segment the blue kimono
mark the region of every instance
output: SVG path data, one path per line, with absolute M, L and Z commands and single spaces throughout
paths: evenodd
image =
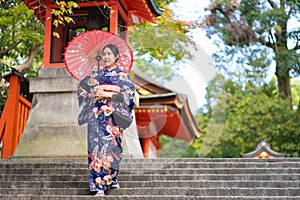
M 134 105 L 133 99 L 134 95 L 134 85 L 130 79 L 128 74 L 116 67 L 110 71 L 108 70 L 92 72 L 92 75 L 81 80 L 78 86 L 78 97 L 79 105 L 82 109 L 78 117 L 79 126 L 87 122 L 88 136 L 88 164 L 89 176 L 88 174 L 90 190 L 93 191 L 106 190 L 117 183 L 117 176 L 122 156 L 123 149 L 121 143 L 121 137 L 126 127 L 132 122 L 133 118 L 132 114 Z M 120 87 L 120 92 L 116 94 L 113 94 L 112 99 L 106 100 L 95 100 L 90 97 L 90 95 L 94 87 L 102 84 L 115 85 Z M 127 119 L 127 123 L 125 127 L 119 117 Z M 119 114 L 118 121 L 114 114 Z

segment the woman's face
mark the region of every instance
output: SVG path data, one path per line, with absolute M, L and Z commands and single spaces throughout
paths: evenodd
M 110 67 L 114 66 L 116 63 L 116 59 L 119 57 L 116 57 L 113 53 L 110 48 L 106 47 L 103 51 L 103 53 L 102 58 L 105 65 L 105 66 Z

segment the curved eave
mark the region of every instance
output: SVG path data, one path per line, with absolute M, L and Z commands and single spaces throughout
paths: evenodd
M 23 3 L 30 9 L 34 11 L 34 14 L 43 24 L 45 21 L 46 10 L 45 7 L 41 5 L 41 1 L 39 0 L 24 0 Z
M 156 105 L 174 105 L 176 108 L 181 109 L 183 106 L 183 100 L 178 94 L 174 92 L 169 92 L 171 93 L 157 94 L 145 95 L 141 95 L 139 100 L 141 106 Z
M 245 158 L 252 158 L 259 155 L 263 152 L 265 152 L 274 157 L 285 157 L 285 154 L 276 152 L 270 148 L 269 144 L 265 143 L 267 142 L 262 141 L 257 147 L 254 151 L 247 153 L 242 156 Z
M 156 23 L 156 17 L 161 16 L 161 15 L 163 11 L 157 7 L 157 6 L 153 0 L 125 0 L 127 6 L 128 12 L 130 16 L 134 15 L 138 18 L 143 20 L 139 21 L 142 22 L 148 21 L 154 23 Z M 38 0 L 23 0 L 24 4 L 30 9 L 34 10 L 34 13 L 37 18 L 43 23 L 45 22 L 45 15 L 46 7 L 42 1 Z M 82 4 L 83 5 L 88 3 L 90 2 L 78 2 L 78 4 Z M 107 1 L 108 4 L 112 3 L 116 3 L 113 1 Z
M 163 12 L 161 9 L 157 7 L 156 3 L 152 0 L 146 0 L 146 1 L 149 6 L 149 7 L 153 13 L 156 17 L 161 16 Z
M 191 136 L 192 137 L 200 137 L 201 133 L 201 131 L 198 126 L 190 110 L 190 108 L 188 104 L 187 100 L 185 100 L 184 103 L 183 107 L 181 111 L 181 118 L 183 122 L 184 122 L 187 129 Z
M 131 18 L 131 22 L 134 23 L 143 23 L 148 21 L 153 23 L 157 23 L 156 18 L 162 14 L 162 10 L 159 9 L 153 0 L 126 0 L 126 4 L 128 5 L 128 11 L 129 15 Z M 135 19 L 137 18 L 138 20 Z

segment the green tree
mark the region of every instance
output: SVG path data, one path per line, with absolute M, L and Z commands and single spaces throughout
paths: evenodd
M 291 86 L 292 96 L 293 104 L 293 108 L 298 110 L 299 115 L 300 113 L 300 105 L 299 107 L 300 103 L 300 80 L 298 79 L 292 79 Z
M 298 157 L 300 154 L 298 147 L 300 142 L 300 130 L 299 115 L 296 110 L 291 110 L 289 100 L 280 98 L 274 92 L 275 88 L 275 84 L 267 84 L 271 87 L 258 87 L 249 82 L 243 85 L 237 85 L 230 80 L 226 80 L 224 85 L 226 93 L 226 97 L 221 95 L 217 92 L 207 97 L 211 99 L 217 99 L 217 103 L 212 109 L 210 104 L 205 105 L 210 109 L 205 109 L 200 113 L 198 118 L 202 129 L 204 133 L 201 138 L 194 140 L 192 146 L 198 153 L 203 145 L 207 145 L 204 141 L 204 138 L 209 137 L 209 126 L 214 126 L 219 125 L 216 123 L 212 125 L 210 123 L 212 111 L 217 112 L 221 107 L 226 106 L 226 117 L 221 134 L 218 138 L 212 138 L 214 142 L 208 145 L 212 145 L 212 150 L 205 155 L 207 157 L 240 157 L 245 153 L 255 150 L 258 143 L 262 140 L 267 141 L 273 150 L 284 153 L 289 157 Z M 216 79 L 209 84 L 208 90 L 213 91 L 220 79 Z
M 43 40 L 43 25 L 35 18 L 32 10 L 28 10 L 28 8 L 23 4 L 21 0 L 5 0 L 0 3 L 0 69 L 1 73 L 0 78 L 0 105 L 1 111 L 7 97 L 7 86 L 2 78 L 3 74 L 5 74 L 8 68 L 13 67 L 24 74 L 28 77 L 35 76 L 38 68 L 41 63 L 42 58 Z
M 161 147 L 159 150 L 159 157 L 164 158 L 180 158 L 194 157 L 195 151 L 193 148 L 191 148 L 189 143 L 188 142 L 164 135 L 159 136 L 159 140 Z
M 34 16 L 34 12 L 26 7 L 21 0 L 14 1 L 6 0 L 0 4 L 0 59 L 1 69 L 5 69 L 8 67 L 14 67 L 21 72 L 24 72 L 28 69 L 35 64 L 41 63 L 41 51 L 43 48 L 43 26 Z M 33 59 L 38 57 L 38 60 Z
M 300 14 L 300 4 L 298 0 L 282 0 L 278 1 L 268 0 L 267 1 L 261 0 L 212 0 L 207 10 L 209 13 L 206 19 L 206 30 L 209 36 L 216 34 L 220 37 L 225 47 L 225 48 L 215 54 L 215 62 L 226 68 L 229 67 L 223 63 L 228 63 L 228 61 L 234 59 L 246 68 L 255 66 L 265 68 L 274 64 L 275 68 L 275 72 L 277 79 L 278 92 L 281 97 L 286 98 L 291 98 L 291 93 L 290 78 L 294 76 L 298 76 L 299 72 L 300 27 L 292 27 L 292 19 L 297 20 Z

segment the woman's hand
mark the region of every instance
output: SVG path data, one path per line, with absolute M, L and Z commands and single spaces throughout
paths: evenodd
M 100 85 L 99 86 L 95 86 L 93 90 L 93 93 L 94 99 L 99 100 L 103 99 L 103 100 L 107 99 L 111 99 L 112 97 L 112 93 L 108 92 L 106 92 L 104 91 L 104 87 Z

